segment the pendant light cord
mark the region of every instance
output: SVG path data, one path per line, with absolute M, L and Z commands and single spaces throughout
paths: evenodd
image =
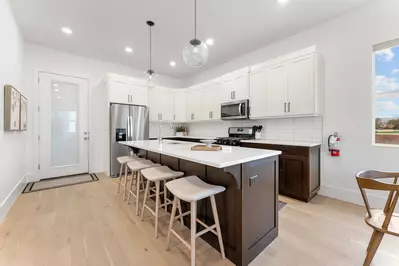
M 152 28 L 151 30 L 152 26 L 150 26 L 150 68 L 148 69 L 152 70 Z
M 197 39 L 197 9 L 196 11 L 197 7 L 197 1 L 195 0 L 195 4 L 194 11 L 195 15 L 194 13 L 195 22 L 194 20 L 194 25 L 195 39 Z

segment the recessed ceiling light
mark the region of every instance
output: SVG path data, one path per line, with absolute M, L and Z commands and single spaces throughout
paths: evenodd
M 290 1 L 288 0 L 278 0 L 278 3 L 281 5 L 285 5 Z
M 56 98 L 61 99 L 61 97 L 59 96 Z
M 212 46 L 214 44 L 214 40 L 210 38 L 209 37 L 206 41 L 206 44 Z
M 61 30 L 64 34 L 69 35 L 71 35 L 73 32 L 70 28 L 66 27 L 62 27 Z
M 54 87 L 58 87 L 60 85 L 56 83 L 53 84 Z
M 125 48 L 125 52 L 130 53 L 134 52 L 133 51 L 133 49 L 131 47 L 127 46 Z
M 176 62 L 175 61 L 171 61 L 170 64 L 170 66 L 175 67 L 176 66 Z
M 58 92 L 60 90 L 58 89 L 54 89 L 55 92 Z

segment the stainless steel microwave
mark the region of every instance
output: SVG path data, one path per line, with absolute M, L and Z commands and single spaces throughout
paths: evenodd
M 224 120 L 234 120 L 245 119 L 249 119 L 249 100 L 240 100 L 242 101 L 230 102 L 221 104 L 221 119 Z

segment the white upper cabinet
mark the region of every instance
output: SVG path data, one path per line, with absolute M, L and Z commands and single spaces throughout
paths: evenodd
M 315 107 L 315 99 L 316 95 L 315 90 L 315 54 L 307 54 L 309 55 L 304 55 L 289 61 L 287 65 L 288 78 L 287 85 L 287 100 L 288 104 L 287 111 L 290 115 L 304 115 L 311 114 L 316 112 Z
M 160 87 L 153 89 L 149 89 L 149 99 L 150 117 L 150 121 L 173 121 L 174 117 L 174 94 L 173 90 L 168 89 Z
M 216 83 L 211 83 L 204 85 L 201 95 L 201 107 L 200 105 L 201 113 L 201 120 L 220 120 L 221 118 L 221 93 L 222 91 L 221 86 L 222 84 L 215 82 Z
M 192 87 L 187 90 L 186 115 L 186 118 L 187 122 L 200 121 L 201 119 L 201 114 L 200 116 L 201 110 L 201 97 L 202 91 L 200 87 Z
M 251 67 L 250 78 L 250 118 L 293 116 L 305 116 L 322 114 L 320 108 L 322 100 L 318 80 L 318 62 L 315 47 L 311 47 L 267 62 L 256 66 Z
M 285 63 L 281 63 L 270 67 L 267 69 L 266 88 L 266 116 L 282 116 L 286 114 L 287 108 L 286 94 L 287 90 L 287 69 Z
M 140 105 L 147 106 L 147 88 L 136 84 L 129 83 L 122 81 L 109 80 L 107 84 L 109 96 L 109 101 L 113 103 L 129 104 L 136 105 Z
M 187 91 L 184 89 L 177 89 L 175 90 L 174 91 L 174 114 L 173 121 L 176 122 L 185 122 L 186 120 L 186 109 L 187 95 Z
M 240 70 L 226 75 L 221 78 L 222 82 L 222 91 L 221 102 L 223 103 L 249 99 L 249 67 L 244 69 Z
M 251 71 L 250 76 L 250 94 L 249 98 L 250 100 L 249 104 L 250 108 L 250 118 L 261 118 L 266 116 L 266 89 L 267 73 L 266 68 L 262 68 Z

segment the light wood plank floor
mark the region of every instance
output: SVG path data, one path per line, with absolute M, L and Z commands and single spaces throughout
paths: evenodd
M 60 266 L 67 265 L 78 266 L 82 265 L 105 266 L 146 265 L 189 265 L 189 251 L 177 240 L 172 237 L 171 251 L 165 251 L 165 243 L 168 220 L 168 214 L 162 212 L 160 221 L 161 231 L 158 239 L 153 239 L 153 219 L 147 216 L 142 223 L 133 213 L 133 205 L 128 206 L 116 192 L 115 181 L 99 175 L 101 181 L 73 186 L 21 195 L 0 227 L 0 266 Z M 363 222 L 364 208 L 347 203 L 323 197 L 317 196 L 311 203 L 307 204 L 282 197 L 289 204 L 280 212 L 279 237 L 251 263 L 252 266 L 269 265 L 302 265 L 307 266 L 318 265 L 362 265 L 371 231 Z M 390 266 L 399 265 L 399 239 L 386 235 L 372 265 Z M 233 265 L 227 260 L 221 260 L 220 255 L 201 239 L 197 246 L 197 265 Z M 188 240 L 190 232 L 181 226 L 180 230 Z

